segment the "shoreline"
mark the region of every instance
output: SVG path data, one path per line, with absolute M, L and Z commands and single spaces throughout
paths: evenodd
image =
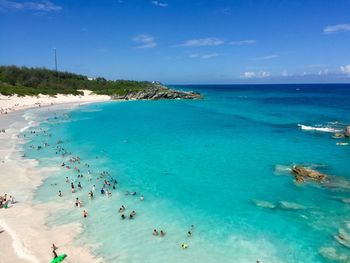
M 49 262 L 52 258 L 52 253 L 50 248 L 53 242 L 58 248 L 58 254 L 69 254 L 64 262 L 103 262 L 101 258 L 96 258 L 93 254 L 90 247 L 86 246 L 75 246 L 75 238 L 82 230 L 82 225 L 79 223 L 71 223 L 52 227 L 48 227 L 46 223 L 47 216 L 57 210 L 66 209 L 65 205 L 54 202 L 42 204 L 33 204 L 33 198 L 36 190 L 43 182 L 52 170 L 38 167 L 36 160 L 26 159 L 22 158 L 22 149 L 21 144 L 25 143 L 23 138 L 18 138 L 18 134 L 30 125 L 24 118 L 24 114 L 36 106 L 17 109 L 5 115 L 0 115 L 0 119 L 1 129 L 5 129 L 6 133 L 0 133 L 0 168 L 1 174 L 0 195 L 6 194 L 15 196 L 16 203 L 9 208 L 0 210 L 0 242 L 1 246 L 0 261 L 5 263 L 28 262 Z M 98 103 L 108 101 L 107 99 L 95 100 L 88 100 L 45 105 L 42 109 L 51 109 L 54 107 L 73 109 L 83 104 Z
M 44 95 L 32 96 L 28 96 L 20 97 L 16 95 L 9 96 L 1 95 L 0 93 L 0 116 L 8 114 L 12 112 L 21 111 L 34 108 L 38 108 L 57 105 L 67 104 L 80 104 L 109 101 L 112 100 L 110 96 L 104 95 L 94 95 L 91 91 L 87 90 L 81 90 L 85 94 L 80 96 L 72 95 L 66 95 L 58 94 L 55 96 Z

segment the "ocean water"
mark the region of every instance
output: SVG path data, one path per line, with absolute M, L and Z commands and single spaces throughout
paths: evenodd
M 27 118 L 42 123 L 23 132 L 30 141 L 24 146 L 27 158 L 37 158 L 42 166 L 55 166 L 59 170 L 47 178 L 36 194 L 35 202 L 65 202 L 67 209 L 53 213 L 48 219 L 48 224 L 59 224 L 75 221 L 83 223 L 84 231 L 76 240 L 77 244 L 88 244 L 93 246 L 95 255 L 104 257 L 106 262 L 257 262 L 350 262 L 350 145 L 340 146 L 336 142 L 350 142 L 350 140 L 332 138 L 333 133 L 350 123 L 350 85 L 210 85 L 206 86 L 175 86 L 175 88 L 195 90 L 204 94 L 204 99 L 196 101 L 181 100 L 110 102 L 80 106 L 73 110 L 52 110 L 28 113 Z M 331 184 L 320 185 L 314 182 L 295 184 L 289 169 L 294 164 L 300 164 L 317 169 L 331 176 Z M 104 179 L 117 181 L 116 189 L 110 188 L 111 198 L 100 194 Z M 118 210 L 121 205 L 126 205 L 126 217 L 133 209 L 137 213 L 134 219 L 121 219 Z M 81 181 L 82 189 L 71 195 L 70 184 L 65 181 L 66 176 L 76 184 Z M 153 229 L 166 231 L 164 237 L 152 236 Z M 75 208 L 74 201 L 77 196 L 83 201 L 83 208 Z M 96 188 L 93 201 L 86 196 L 94 184 Z M 72 156 L 80 156 L 81 164 L 68 162 Z M 68 154 L 62 157 L 56 146 L 63 147 Z M 85 209 L 89 212 L 88 218 L 84 219 L 81 212 Z M 72 169 L 61 167 L 62 161 Z M 189 247 L 183 250 L 180 244 L 185 244 Z M 60 189 L 64 197 L 57 197 Z M 109 175 L 100 177 L 105 170 Z M 192 234 L 189 238 L 187 232 L 191 229 Z M 74 167 L 80 168 L 80 172 L 75 171 Z M 127 194 L 136 191 L 136 195 Z

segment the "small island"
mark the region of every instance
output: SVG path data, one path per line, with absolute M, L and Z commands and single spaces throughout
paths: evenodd
M 11 66 L 0 66 L 0 94 L 7 96 L 17 95 L 20 96 L 33 96 L 44 95 L 55 96 L 59 94 L 70 95 L 84 95 L 84 90 L 88 90 L 97 95 L 106 95 L 111 97 L 111 99 L 136 100 L 181 99 L 201 99 L 202 95 L 198 93 L 190 91 L 182 91 L 170 89 L 159 82 L 124 80 L 108 80 L 102 77 L 92 78 L 83 75 L 66 72 L 50 70 L 45 68 L 34 68 Z

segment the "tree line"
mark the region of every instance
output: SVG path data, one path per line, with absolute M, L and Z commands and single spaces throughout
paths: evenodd
M 123 95 L 132 92 L 144 90 L 157 86 L 160 83 L 154 83 L 147 81 L 117 80 L 107 80 L 101 77 L 90 79 L 86 76 L 67 72 L 50 70 L 45 68 L 35 68 L 11 66 L 0 66 L 0 93 L 4 95 L 12 95 L 16 94 L 20 96 L 30 95 L 34 96 L 40 94 L 49 95 L 53 96 L 57 94 L 67 94 L 80 95 L 84 94 L 80 90 L 86 89 L 92 91 L 97 94 L 106 95 Z

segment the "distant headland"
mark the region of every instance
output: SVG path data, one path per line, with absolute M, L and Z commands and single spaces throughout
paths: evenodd
M 83 90 L 88 90 L 97 95 L 108 95 L 113 99 L 136 100 L 182 99 L 201 99 L 202 95 L 198 93 L 190 91 L 182 91 L 170 89 L 159 82 L 155 81 L 112 80 L 108 80 L 102 77 L 92 78 L 83 75 L 60 71 L 51 70 L 44 68 L 34 68 L 11 66 L 0 66 L 0 94 L 7 96 L 15 95 L 22 96 L 33 96 L 44 95 L 55 96 L 59 94 L 70 95 L 84 95 Z

